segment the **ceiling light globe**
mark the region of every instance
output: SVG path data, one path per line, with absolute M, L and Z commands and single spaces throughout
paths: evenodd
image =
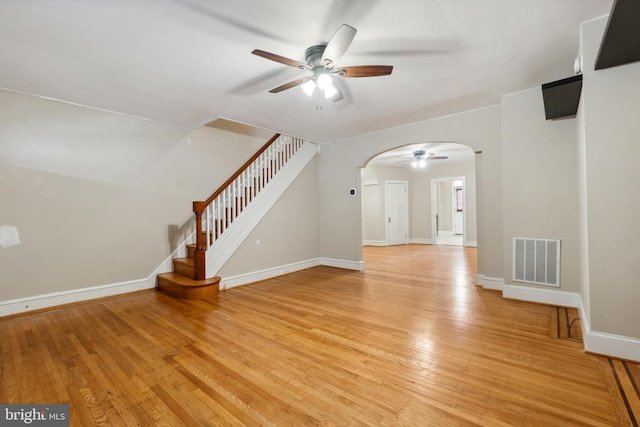
M 316 87 L 316 83 L 312 80 L 308 80 L 308 81 L 301 85 L 302 88 L 307 95 L 310 96 L 312 95 Z
M 327 74 L 320 74 L 317 78 L 317 84 L 319 88 L 326 91 L 329 88 L 333 88 L 333 86 L 331 77 Z
M 325 98 L 327 99 L 331 98 L 336 95 L 338 91 L 337 90 L 335 87 L 331 86 L 329 86 L 323 90 L 324 92 Z

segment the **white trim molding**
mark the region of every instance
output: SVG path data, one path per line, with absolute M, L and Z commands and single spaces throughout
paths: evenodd
M 223 290 L 264 280 L 313 267 L 319 265 L 317 260 L 313 259 L 276 267 L 275 267 L 229 277 L 222 278 L 220 282 L 220 289 Z
M 322 257 L 317 259 L 318 263 L 317 265 L 322 265 L 332 267 L 345 269 L 349 270 L 362 271 L 364 270 L 364 261 L 355 261 L 341 260 L 329 258 L 324 258 Z
M 584 350 L 591 353 L 640 362 L 640 339 L 601 332 L 592 330 L 580 294 L 572 292 L 505 284 L 502 297 L 506 298 L 566 307 L 578 307 L 583 334 Z
M 578 307 L 580 302 L 580 298 L 579 294 L 573 292 L 569 292 L 552 289 L 544 289 L 517 285 L 505 284 L 503 290 L 503 296 L 504 298 L 521 300 L 565 307 Z
M 229 277 L 222 278 L 220 282 L 220 289 L 223 290 L 252 283 L 259 281 L 264 280 L 306 269 L 321 265 L 351 270 L 360 271 L 364 270 L 364 262 L 329 259 L 330 258 L 317 258 L 261 270 Z
M 5 301 L 0 301 L 0 317 L 24 313 L 74 303 L 83 302 L 95 299 L 114 296 L 155 288 L 157 281 L 157 274 L 168 271 L 165 267 L 170 267 L 170 263 L 165 262 L 147 278 L 143 279 L 92 287 L 63 291 Z M 364 270 L 364 262 L 332 259 L 328 258 L 316 258 L 307 260 L 222 279 L 220 283 L 220 289 L 226 289 L 259 281 L 321 265 L 351 270 L 360 271 Z
M 578 306 L 582 328 L 584 345 L 585 351 L 592 353 L 640 362 L 640 339 L 617 335 L 599 332 L 591 330 L 589 321 L 582 300 L 579 295 L 579 306 Z
M 156 277 L 154 274 L 151 278 L 131 281 L 66 291 L 57 292 L 0 302 L 0 317 L 29 312 L 74 303 L 129 293 L 147 289 L 155 288 L 156 284 Z
M 362 246 L 376 246 L 380 247 L 387 246 L 387 242 L 386 241 L 378 240 L 363 240 L 362 242 Z
M 464 244 L 465 247 L 477 247 L 477 241 L 465 241 Z
M 503 279 L 499 278 L 487 277 L 482 274 L 477 274 L 477 280 L 479 285 L 485 289 L 503 291 L 505 283 Z
M 116 283 L 83 288 L 38 295 L 4 301 L 0 301 L 0 317 L 24 313 L 32 311 L 50 308 L 58 306 L 125 294 L 153 288 L 157 287 L 157 275 L 162 273 L 171 272 L 173 268 L 172 260 L 177 257 L 182 257 L 186 256 L 186 245 L 192 238 L 195 233 L 192 233 L 188 238 L 178 245 L 178 248 L 170 255 L 146 278 Z

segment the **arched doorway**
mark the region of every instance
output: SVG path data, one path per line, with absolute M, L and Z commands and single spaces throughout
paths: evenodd
M 390 220 L 387 207 L 387 182 L 407 181 L 408 214 L 407 235 L 407 243 L 430 244 L 438 244 L 433 211 L 434 206 L 432 180 L 436 180 L 455 177 L 464 184 L 461 193 L 456 194 L 457 189 L 452 188 L 449 200 L 450 223 L 449 232 L 454 236 L 460 233 L 459 241 L 462 246 L 477 246 L 477 240 L 475 185 L 475 157 L 472 149 L 463 144 L 448 142 L 431 142 L 404 146 L 381 153 L 371 159 L 361 171 L 362 233 L 362 244 L 370 246 L 389 246 L 387 227 Z M 462 209 L 464 215 L 461 223 L 456 228 L 456 217 L 458 209 Z M 458 194 L 461 198 L 456 206 L 452 203 Z M 421 164 L 416 152 L 425 160 Z

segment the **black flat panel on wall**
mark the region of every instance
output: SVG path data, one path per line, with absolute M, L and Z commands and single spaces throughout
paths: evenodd
M 607 25 L 596 61 L 595 70 L 603 69 L 634 62 L 640 61 L 640 0 L 615 0 Z
M 542 85 L 542 91 L 545 111 L 545 115 L 547 120 L 560 118 L 570 116 L 575 116 L 577 112 L 579 103 L 582 85 L 582 75 L 577 75 L 571 77 Z

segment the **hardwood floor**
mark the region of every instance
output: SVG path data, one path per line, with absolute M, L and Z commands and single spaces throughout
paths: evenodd
M 576 334 L 561 338 L 560 312 L 554 307 L 502 299 L 500 293 L 475 287 L 476 255 L 474 248 L 413 245 L 384 248 L 365 248 L 365 272 L 319 267 L 222 292 L 209 300 L 177 300 L 152 290 L 22 317 L 0 319 L 0 403 L 70 403 L 71 426 L 133 426 L 140 425 L 195 426 L 264 425 L 289 426 L 319 425 L 514 426 L 637 426 L 640 419 L 640 369 L 637 364 L 585 354 Z

